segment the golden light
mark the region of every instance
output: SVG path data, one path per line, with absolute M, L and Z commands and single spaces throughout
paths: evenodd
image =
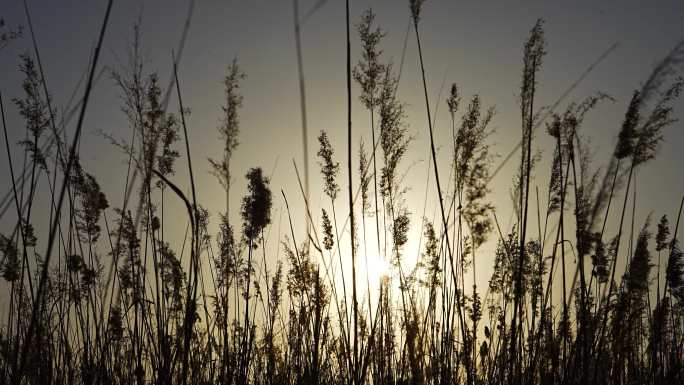
M 390 263 L 382 257 L 374 254 L 370 254 L 366 256 L 365 264 L 367 281 L 368 285 L 368 289 L 372 292 L 368 293 L 372 298 L 376 297 L 382 281 L 391 276 L 392 272 L 392 267 Z

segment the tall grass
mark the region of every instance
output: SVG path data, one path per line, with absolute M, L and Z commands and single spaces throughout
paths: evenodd
M 11 384 L 433 384 L 569 384 L 684 383 L 684 258 L 677 239 L 684 197 L 677 212 L 662 216 L 654 230 L 648 219 L 636 233 L 624 223 L 636 207 L 636 171 L 656 157 L 666 129 L 676 123 L 674 111 L 684 84 L 670 69 L 681 59 L 682 45 L 676 46 L 629 101 L 613 155 L 605 171 L 592 165 L 591 147 L 582 129 L 586 118 L 612 97 L 601 93 L 567 105 L 563 112 L 541 108 L 538 76 L 548 49 L 541 19 L 536 22 L 524 44 L 520 97 L 521 135 L 520 162 L 512 183 L 512 204 L 517 220 L 510 228 L 502 228 L 489 197 L 493 162 L 490 140 L 495 112 L 478 93 L 466 99 L 456 83 L 444 102 L 451 118 L 450 164 L 439 163 L 427 65 L 420 39 L 423 1 L 410 0 L 409 9 L 416 40 L 426 112 L 425 120 L 440 223 L 412 220 L 403 173 L 415 133 L 406 122 L 406 106 L 398 97 L 399 76 L 390 62 L 383 62 L 381 45 L 385 32 L 375 25 L 375 13 L 368 9 L 356 26 L 362 46 L 359 63 L 352 69 L 351 6 L 346 1 L 346 99 L 347 105 L 346 178 L 339 179 L 340 165 L 326 131 L 318 135 L 318 160 L 327 201 L 318 218 L 309 205 L 308 170 L 298 192 L 273 193 L 270 179 L 259 166 L 247 170 L 247 188 L 239 209 L 241 223 L 231 222 L 232 156 L 239 143 L 243 72 L 235 60 L 228 68 L 218 130 L 224 151 L 204 165 L 196 162 L 207 154 L 190 154 L 190 142 L 197 128 L 188 126 L 181 85 L 182 76 L 172 56 L 175 93 L 180 109 L 169 113 L 156 74 L 145 72 L 137 26 L 127 67 L 112 72 L 133 135 L 127 141 L 109 138 L 129 159 L 121 209 L 113 207 L 79 157 L 79 139 L 111 6 L 110 1 L 90 69 L 76 130 L 69 147 L 61 138 L 34 36 L 34 56 L 21 56 L 24 95 L 12 100 L 25 124 L 24 166 L 13 160 L 2 94 L 0 106 L 17 228 L 0 236 L 0 272 L 9 289 L 0 331 L 0 382 Z M 219 214 L 218 234 L 210 234 L 210 213 L 201 206 L 194 173 L 207 167 L 225 191 L 225 212 Z M 531 182 L 539 167 L 536 128 L 543 125 L 553 141 L 551 170 L 545 192 Z M 268 250 L 271 211 L 281 196 L 290 230 L 278 240 L 285 258 Z M 360 103 L 367 115 L 370 144 L 355 146 L 352 133 L 354 80 L 359 85 Z M 373 254 L 392 265 L 375 289 L 358 274 Z M 493 273 L 484 292 L 475 285 L 486 242 L 495 241 Z M 35 213 L 38 185 L 50 188 L 48 235 L 37 234 L 36 226 L 48 213 Z M 302 198 L 306 216 L 306 239 L 298 239 L 289 201 Z M 422 248 L 415 268 L 407 263 L 410 226 L 419 226 Z M 190 197 L 179 186 L 175 171 L 182 152 L 189 171 Z M 168 221 L 187 223 L 185 238 L 169 240 Z M 39 145 L 45 136 L 58 143 L 54 155 Z M 188 212 L 170 213 L 168 201 L 178 199 Z M 16 172 L 22 165 L 28 171 L 29 185 L 19 184 Z M 348 214 L 339 215 L 337 197 L 344 190 Z M 0 48 L 21 36 L 16 31 L 2 37 Z M 297 50 L 301 71 L 300 22 L 296 17 Z M 301 87 L 303 128 L 307 133 L 303 81 Z M 135 177 L 140 174 L 137 195 L 130 197 Z M 127 209 L 130 198 L 139 202 L 137 212 Z M 440 171 L 446 166 L 451 174 L 446 184 Z M 43 241 L 48 246 L 44 254 L 36 250 Z

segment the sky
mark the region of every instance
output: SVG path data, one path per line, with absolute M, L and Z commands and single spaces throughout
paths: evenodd
M 539 78 L 538 105 L 552 105 L 606 50 L 618 44 L 570 94 L 560 107 L 602 91 L 614 97 L 616 102 L 602 104 L 588 116 L 583 129 L 594 148 L 596 166 L 608 164 L 631 93 L 642 85 L 655 65 L 683 38 L 684 3 L 680 1 L 476 1 L 429 0 L 424 4 L 420 27 L 430 101 L 436 121 L 435 132 L 441 164 L 448 165 L 451 130 L 445 100 L 450 83 L 457 83 L 466 99 L 477 92 L 485 105 L 496 107 L 491 140 L 492 150 L 500 155 L 495 164 L 513 149 L 520 135 L 518 96 L 521 76 L 523 43 L 537 18 L 544 18 L 548 52 Z M 254 1 L 199 0 L 193 5 L 186 43 L 178 68 L 184 104 L 192 110 L 187 121 L 200 202 L 212 213 L 212 230 L 224 205 L 223 191 L 209 172 L 208 157 L 219 158 L 223 149 L 217 132 L 223 101 L 222 80 L 230 63 L 235 57 L 248 76 L 241 85 L 245 103 L 240 113 L 240 141 L 232 165 L 234 180 L 232 204 L 236 208 L 245 189 L 244 174 L 250 167 L 261 166 L 271 177 L 274 200 L 272 247 L 276 248 L 286 232 L 286 216 L 280 191 L 287 195 L 301 236 L 303 206 L 292 161 L 302 166 L 302 144 L 292 2 L 286 0 Z M 346 151 L 345 27 L 343 1 L 326 1 L 302 26 L 303 63 L 307 95 L 312 212 L 327 206 L 315 157 L 319 130 L 327 130 L 344 171 Z M 60 116 L 74 94 L 78 100 L 84 89 L 79 82 L 85 71 L 103 18 L 106 1 L 82 0 L 42 1 L 28 1 L 52 102 Z M 115 1 L 98 68 L 120 69 L 125 60 L 134 22 L 140 19 L 146 72 L 157 72 L 165 88 L 171 72 L 171 51 L 177 50 L 190 5 L 188 1 L 175 0 Z M 407 186 L 406 200 L 411 214 L 413 236 L 406 248 L 406 255 L 417 256 L 422 217 L 437 220 L 434 179 L 428 174 L 429 146 L 416 43 L 410 32 L 397 97 L 406 103 L 407 123 L 414 138 L 402 168 Z M 102 132 L 125 141 L 131 134 L 121 107 L 120 92 L 107 72 L 96 82 L 85 118 L 80 157 L 87 170 L 98 177 L 112 207 L 121 207 L 126 157 L 103 136 Z M 680 121 L 668 129 L 658 158 L 637 171 L 636 187 L 639 195 L 635 220 L 638 227 L 649 215 L 675 217 L 684 188 L 680 167 L 684 162 L 684 127 Z M 387 34 L 381 44 L 384 60 L 400 65 L 409 19 L 408 1 L 387 0 L 379 1 L 351 1 L 351 16 L 355 23 L 369 6 L 377 13 L 377 22 Z M 21 95 L 21 77 L 17 69 L 21 52 L 34 54 L 27 29 L 23 38 L 0 50 L 0 86 L 7 113 L 8 133 L 12 144 L 22 139 L 24 128 L 10 99 Z M 514 157 L 492 181 L 490 198 L 505 232 L 514 223 L 509 193 L 519 156 Z M 357 100 L 359 89 L 355 84 L 353 109 L 354 155 L 361 137 L 369 143 L 368 114 Z M 553 143 L 541 130 L 534 143 L 543 156 L 535 183 L 543 192 Z M 27 25 L 22 0 L 2 0 L 0 15 L 10 26 Z M 1 195 L 9 190 L 9 169 L 4 153 L 0 165 Z M 189 191 L 188 174 L 181 159 L 174 179 L 185 191 Z M 492 260 L 478 261 L 480 287 L 485 286 Z M 16 219 L 11 212 L 0 219 L 0 232 L 9 233 Z M 352 40 L 352 62 L 360 58 L 360 45 L 355 33 Z M 23 159 L 19 145 L 9 148 L 15 165 Z M 180 217 L 170 231 L 182 234 L 186 220 Z M 316 0 L 301 0 L 302 15 L 312 8 Z M 172 96 L 168 111 L 178 112 L 177 99 Z M 684 102 L 679 101 L 676 116 L 683 117 Z M 47 212 L 47 202 L 37 206 L 37 212 Z M 71 134 L 75 127 L 73 120 L 66 131 Z M 448 177 L 448 167 L 443 167 L 444 180 Z M 494 240 L 483 247 L 491 251 Z M 237 211 L 230 214 L 237 224 Z M 341 214 L 347 210 L 340 202 Z

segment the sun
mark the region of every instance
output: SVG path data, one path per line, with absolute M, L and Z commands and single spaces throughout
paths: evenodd
M 384 279 L 390 276 L 391 272 L 391 267 L 390 263 L 383 258 L 376 255 L 370 254 L 366 256 L 366 265 L 367 271 L 366 273 L 369 281 L 373 286 L 378 285 Z

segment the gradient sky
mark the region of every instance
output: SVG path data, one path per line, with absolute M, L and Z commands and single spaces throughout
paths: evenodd
M 604 103 L 588 116 L 583 131 L 592 138 L 597 166 L 609 161 L 631 92 L 642 84 L 656 63 L 684 38 L 684 1 L 644 1 L 482 1 L 428 0 L 424 6 L 421 28 L 431 104 L 438 103 L 436 132 L 446 180 L 450 129 L 444 101 L 450 83 L 457 82 L 466 98 L 478 92 L 485 105 L 495 105 L 493 149 L 502 156 L 510 152 L 521 134 L 517 99 L 522 67 L 522 45 L 537 17 L 546 18 L 547 54 L 539 80 L 538 105 L 551 105 L 611 44 L 620 44 L 570 95 L 566 102 L 578 101 L 600 90 L 614 96 L 617 103 Z M 248 75 L 243 84 L 244 106 L 241 112 L 240 144 L 234 158 L 233 208 L 244 191 L 243 175 L 249 167 L 262 166 L 271 176 L 275 205 L 273 231 L 278 231 L 282 215 L 281 187 L 285 192 L 299 220 L 302 204 L 291 159 L 301 165 L 302 149 L 292 3 L 286 0 L 254 1 L 197 0 L 179 69 L 184 102 L 192 111 L 188 124 L 201 203 L 215 215 L 223 209 L 222 189 L 208 173 L 207 157 L 220 157 L 222 149 L 216 130 L 223 101 L 222 77 L 234 56 Z M 340 161 L 346 152 L 345 26 L 343 1 L 328 0 L 303 26 L 302 34 L 309 117 L 311 181 L 311 202 L 316 213 L 325 202 L 315 158 L 318 131 L 328 130 Z M 106 1 L 92 0 L 29 1 L 48 85 L 58 112 L 65 107 L 86 68 L 103 17 Z M 171 67 L 171 51 L 177 47 L 188 10 L 187 0 L 133 1 L 115 1 L 99 67 L 117 68 L 125 59 L 134 21 L 140 15 L 147 72 L 157 71 L 165 88 Z M 126 158 L 98 133 L 102 131 L 125 140 L 130 134 L 114 82 L 106 75 L 95 86 L 85 121 L 80 157 L 88 171 L 98 176 L 112 206 L 121 206 Z M 407 103 L 408 123 L 415 138 L 402 169 L 406 171 L 407 197 L 415 235 L 420 229 L 424 196 L 435 196 L 434 181 L 425 184 L 429 159 L 424 107 L 414 35 L 410 35 L 398 97 Z M 684 187 L 682 176 L 684 128 L 680 121 L 668 130 L 659 157 L 638 171 L 637 188 L 639 199 L 635 222 L 639 227 L 648 214 L 675 216 Z M 377 15 L 377 22 L 388 34 L 382 44 L 384 60 L 393 60 L 398 68 L 409 18 L 408 0 L 351 1 L 353 21 L 358 21 L 362 11 L 372 5 Z M 33 52 L 27 30 L 25 36 L 0 52 L 0 87 L 8 116 L 10 141 L 21 140 L 24 129 L 9 98 L 20 96 L 21 77 L 17 69 L 19 53 Z M 508 193 L 518 156 L 492 181 L 492 199 L 503 227 L 509 228 L 513 216 Z M 27 24 L 21 0 L 2 0 L 0 15 L 10 25 Z M 550 141 L 541 130 L 536 143 L 544 157 L 536 182 L 542 192 L 546 188 L 546 172 L 551 149 Z M 368 144 L 368 115 L 354 98 L 355 145 L 362 134 Z M 9 169 L 4 154 L 0 166 L 1 194 L 9 190 Z M 175 179 L 182 188 L 190 188 L 182 159 Z M 9 233 L 16 218 L 10 213 L 0 220 L 0 231 Z M 425 211 L 427 218 L 434 218 L 435 200 L 429 199 Z M 359 42 L 355 35 L 351 45 L 355 63 L 359 56 Z M 486 283 L 488 261 L 483 261 L 480 287 Z M 22 159 L 19 146 L 11 148 L 16 165 Z M 301 0 L 302 14 L 317 1 Z M 416 254 L 417 242 L 408 244 L 406 254 Z M 168 110 L 177 111 L 176 98 L 172 98 Z M 679 102 L 677 116 L 683 117 L 684 103 Z M 179 219 L 177 231 L 184 228 L 184 218 Z M 444 93 L 437 99 L 445 79 Z

